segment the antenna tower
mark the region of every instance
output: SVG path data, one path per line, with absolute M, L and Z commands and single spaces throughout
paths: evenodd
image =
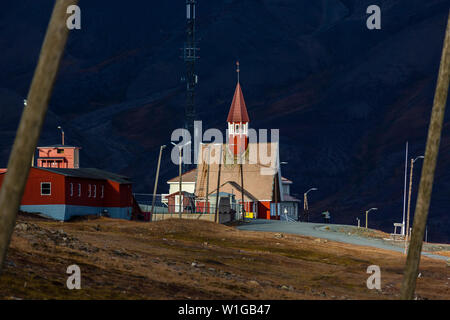
M 194 139 L 194 122 L 196 113 L 195 112 L 195 88 L 198 83 L 198 77 L 195 71 L 196 60 L 199 58 L 197 54 L 198 50 L 197 46 L 195 33 L 196 9 L 197 0 L 186 0 L 186 41 L 183 50 L 183 57 L 186 69 L 186 74 L 184 79 L 186 83 L 186 95 L 185 118 L 184 128 L 188 130 L 191 135 L 191 139 Z M 191 161 L 194 162 L 193 153 L 194 145 L 192 142 L 191 147 Z M 183 166 L 186 171 L 189 166 L 185 164 Z

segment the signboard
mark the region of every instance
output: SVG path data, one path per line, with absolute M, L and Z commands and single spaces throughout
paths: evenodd
M 254 213 L 252 212 L 245 212 L 245 218 L 250 219 L 254 219 Z

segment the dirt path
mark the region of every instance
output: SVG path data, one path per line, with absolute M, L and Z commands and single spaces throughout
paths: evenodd
M 0 298 L 5 299 L 394 299 L 398 298 L 404 262 L 404 258 L 400 253 L 372 248 L 366 248 L 303 236 L 264 232 L 241 231 L 235 228 L 202 221 L 172 220 L 150 223 L 141 223 L 101 218 L 94 220 L 65 223 L 37 220 L 21 217 L 15 230 L 4 273 L 0 279 Z M 424 257 L 421 264 L 421 277 L 418 281 L 417 294 L 420 299 L 450 299 L 448 268 L 444 262 Z M 66 289 L 67 267 L 75 263 L 81 268 L 82 290 L 70 290 Z M 367 267 L 374 264 L 379 265 L 382 273 L 382 290 L 367 290 Z

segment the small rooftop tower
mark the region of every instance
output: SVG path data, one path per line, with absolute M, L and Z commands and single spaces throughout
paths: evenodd
M 58 128 L 61 132 L 62 143 L 60 144 L 41 147 L 36 148 L 38 149 L 37 167 L 50 168 L 62 168 L 79 169 L 79 151 L 81 148 L 73 146 L 65 145 L 64 136 L 64 132 L 61 126 L 58 126 Z
M 55 145 L 40 147 L 37 148 L 38 152 L 37 167 L 50 168 L 64 168 L 79 169 L 79 151 L 81 148 L 73 146 L 64 145 Z
M 239 62 L 236 63 L 237 67 L 237 84 L 227 120 L 228 124 L 228 128 L 229 148 L 232 153 L 236 156 L 240 155 L 247 149 L 248 143 L 248 130 L 249 118 L 244 98 L 240 84 L 240 67 Z

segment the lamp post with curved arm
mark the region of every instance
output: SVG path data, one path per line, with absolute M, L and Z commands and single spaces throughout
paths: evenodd
M 309 190 L 304 193 L 304 213 L 306 217 L 308 222 L 309 222 L 309 218 L 308 211 L 309 209 L 308 205 L 307 194 L 311 191 L 316 191 L 319 189 L 315 188 L 310 188 Z
M 366 211 L 366 225 L 365 227 L 367 230 L 368 226 L 368 213 L 373 210 L 378 210 L 378 208 L 372 208 Z

